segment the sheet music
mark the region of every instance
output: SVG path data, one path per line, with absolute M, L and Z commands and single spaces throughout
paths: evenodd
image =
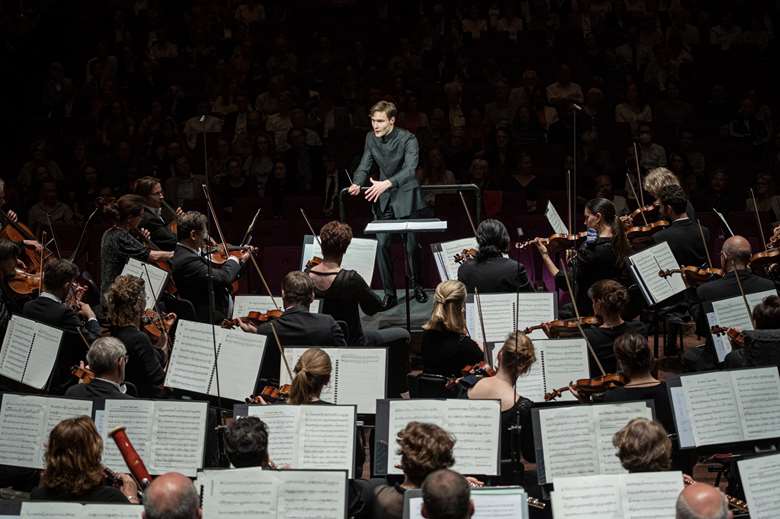
M 341 265 L 343 269 L 356 270 L 369 286 L 372 282 L 378 242 L 376 239 L 357 238 L 353 238 L 345 253 Z M 319 243 L 310 235 L 305 235 L 304 240 L 301 268 L 302 271 L 308 261 L 315 256 L 323 257 Z
M 126 427 L 126 434 L 151 473 L 150 460 L 152 433 L 152 422 L 155 402 L 147 400 L 122 400 L 106 400 L 103 417 L 104 427 L 101 435 L 104 444 L 103 455 L 103 463 L 112 470 L 118 472 L 127 472 L 127 466 L 115 443 L 107 434 L 120 425 Z
M 654 472 L 630 474 L 621 477 L 623 484 L 622 490 L 623 498 L 623 507 L 626 512 L 626 519 L 641 519 L 666 517 L 670 518 L 675 516 L 677 498 L 684 487 L 683 477 L 681 471 L 667 471 L 663 472 Z
M 410 422 L 415 421 L 427 423 L 433 423 L 441 426 L 446 423 L 446 405 L 443 401 L 422 399 L 418 400 L 390 401 L 388 417 L 388 451 L 387 474 L 402 474 L 401 470 L 394 466 L 400 464 L 400 454 L 397 453 L 396 444 L 397 435 Z
M 686 410 L 686 402 L 685 393 L 682 387 L 669 386 L 670 397 L 675 417 L 675 423 L 678 436 L 678 440 L 680 447 L 685 448 L 695 446 L 695 442 L 690 417 Z
M 368 223 L 364 230 L 364 234 L 372 234 L 382 232 L 400 232 L 431 231 L 442 231 L 447 230 L 447 221 L 433 219 L 431 220 L 418 221 L 406 220 L 377 220 Z
M 53 369 L 62 337 L 62 330 L 28 319 L 19 315 L 12 315 L 7 327 L 0 352 L 0 375 L 38 389 L 44 389 Z
M 516 303 L 520 302 L 518 307 L 516 329 L 522 330 L 525 328 L 555 319 L 554 293 L 519 293 L 503 293 L 501 294 L 480 294 L 480 298 L 487 342 L 504 342 L 509 335 L 515 330 Z M 466 319 L 469 333 L 475 341 L 484 341 L 475 300 L 471 295 L 466 305 Z M 546 339 L 547 337 L 542 330 L 535 330 L 528 336 L 534 339 Z
M 272 301 L 271 297 L 266 295 L 236 295 L 234 301 L 232 316 L 237 317 L 247 316 L 251 310 L 264 313 L 271 310 L 284 307 L 281 296 L 274 296 Z M 308 309 L 312 313 L 318 313 L 320 308 L 321 300 L 314 300 Z M 276 301 L 276 307 L 273 302 L 273 301 Z
M 343 471 L 300 471 L 294 470 L 272 471 L 254 467 L 238 469 L 205 471 L 199 474 L 199 484 L 203 484 L 203 516 L 210 518 L 229 518 L 247 516 L 256 517 L 258 510 L 263 510 L 263 517 L 285 519 L 316 517 L 324 519 L 342 519 L 345 512 L 346 479 Z
M 48 439 L 50 431 L 62 420 L 85 415 L 91 417 L 93 406 L 91 401 L 53 397 L 21 395 L 7 393 L 2 395 L 2 405 L 0 409 L 0 464 L 23 467 L 43 469 L 44 446 Z
M 461 253 L 464 249 L 478 249 L 477 239 L 472 237 L 446 242 L 439 243 L 441 258 L 446 271 L 446 278 L 442 278 L 441 282 L 449 279 L 454 280 L 458 279 L 457 275 L 460 264 L 454 260 L 454 256 Z
M 748 506 L 750 510 L 750 518 L 755 519 L 775 519 L 780 516 L 780 494 L 777 490 L 780 485 L 780 454 L 762 456 L 749 459 L 739 460 L 737 463 Z
M 780 436 L 780 378 L 776 367 L 767 367 L 754 369 L 732 371 L 731 374 L 737 399 L 739 414 L 742 418 L 742 425 L 745 440 L 759 439 Z
M 500 427 L 500 402 L 496 400 L 482 400 L 448 399 L 446 403 L 446 422 L 441 426 L 457 439 L 453 451 L 455 463 L 452 469 L 465 474 L 498 474 L 498 468 Z
M 323 389 L 319 399 L 328 402 L 338 404 L 353 404 L 357 406 L 357 412 L 361 414 L 376 414 L 376 400 L 385 398 L 387 363 L 387 348 L 321 348 L 329 355 L 333 368 L 330 382 Z M 303 347 L 287 347 L 284 353 L 292 370 L 299 359 L 308 348 Z M 281 384 L 289 384 L 291 380 L 284 366 L 280 365 L 279 379 Z
M 567 235 L 569 231 L 566 225 L 563 221 L 556 209 L 551 201 L 549 201 L 545 210 L 545 216 L 547 220 L 556 234 L 562 234 Z
M 665 278 L 659 277 L 659 271 L 670 269 L 680 269 L 679 264 L 669 247 L 668 243 L 664 242 L 646 249 L 629 257 L 630 263 L 635 267 L 634 272 L 639 276 L 639 280 L 651 297 L 650 304 L 655 304 L 685 290 L 686 286 L 681 274 L 677 273 Z
M 734 297 L 711 302 L 712 303 L 717 325 L 728 328 L 739 328 L 742 330 L 753 330 L 751 315 L 753 308 L 760 303 L 766 297 L 777 294 L 777 290 L 770 290 L 761 292 L 746 294 L 745 297 L 750 308 L 750 313 L 741 295 Z
M 117 504 L 85 504 L 69 502 L 44 502 L 28 501 L 22 502 L 20 519 L 141 519 L 143 510 L 143 505 Z
M 471 519 L 527 519 L 529 514 L 527 501 L 528 496 L 524 489 L 517 487 L 500 488 L 496 487 L 471 488 L 471 498 L 474 504 L 474 513 Z M 409 517 L 404 519 L 422 519 L 421 509 L 423 501 L 421 495 L 409 498 Z
M 626 472 L 616 454 L 616 450 L 612 443 L 613 436 L 633 419 L 639 417 L 653 419 L 652 411 L 644 401 L 621 403 L 617 405 L 601 405 L 591 406 L 596 427 L 599 462 L 599 474 L 617 474 Z
M 217 395 L 217 375 L 214 368 L 214 335 L 217 341 L 219 385 L 221 396 L 235 400 L 242 401 L 254 391 L 267 339 L 264 335 L 246 333 L 239 329 L 212 328 L 210 324 L 180 320 L 177 330 L 169 366 L 166 375 L 165 386 L 204 394 Z
M 133 258 L 129 258 L 120 275 L 130 275 L 138 277 L 144 281 L 144 285 L 146 304 L 145 309 L 154 309 L 156 302 L 159 298 L 167 280 L 168 272 L 156 266 L 143 262 L 137 260 Z
M 596 427 L 592 419 L 592 413 L 589 407 L 567 407 L 543 409 L 539 409 L 539 418 L 543 449 L 544 477 L 546 482 L 554 482 L 557 478 L 572 475 L 582 475 L 598 473 L 598 455 L 595 436 Z
M 724 361 L 726 357 L 732 350 L 732 346 L 729 338 L 727 334 L 714 334 L 710 333 L 718 360 L 719 363 Z M 712 327 L 718 325 L 718 319 L 715 314 L 715 312 L 706 312 L 706 317 L 709 329 L 712 329 Z
M 741 422 L 735 393 L 731 383 L 731 378 L 729 372 L 716 372 L 681 376 L 681 384 L 685 394 L 686 406 L 686 411 L 690 419 L 696 446 L 724 443 L 737 441 L 743 437 Z
M 276 465 L 289 464 L 291 468 L 347 470 L 349 477 L 352 477 L 355 443 L 355 407 L 343 405 L 310 405 L 292 406 L 278 405 L 274 406 L 250 406 L 248 415 L 258 416 L 269 427 L 269 456 Z M 288 438 L 282 438 L 283 433 Z

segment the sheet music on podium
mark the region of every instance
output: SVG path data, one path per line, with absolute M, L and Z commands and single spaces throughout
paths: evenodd
M 552 511 L 555 519 L 591 519 L 597 517 L 620 519 L 675 518 L 676 501 L 684 486 L 682 473 L 678 471 L 666 471 L 611 475 L 598 475 L 557 478 L 551 496 Z
M 780 517 L 780 493 L 778 489 L 780 485 L 780 454 L 771 454 L 737 461 L 740 477 L 752 519 L 775 519 Z
M 417 399 L 411 400 L 391 399 L 377 401 L 377 431 L 375 436 L 376 454 L 374 471 L 378 474 L 402 474 L 401 470 L 395 467 L 400 463 L 400 457 L 395 447 L 396 434 L 412 421 L 416 421 L 437 424 L 456 438 L 453 454 L 456 461 L 453 470 L 466 474 L 499 475 L 500 441 L 500 400 L 436 399 Z M 385 458 L 387 463 L 380 463 Z
M 261 516 L 267 519 L 298 519 L 302 517 L 316 517 L 322 519 L 343 519 L 347 513 L 347 472 L 342 470 L 263 470 L 258 467 L 201 471 L 195 484 L 202 496 L 203 518 L 228 519 L 246 516 L 256 517 Z
M 531 366 L 528 372 L 517 379 L 516 386 L 516 393 L 535 402 L 544 402 L 544 395 L 558 388 L 567 387 L 571 381 L 584 378 L 589 378 L 588 348 L 584 338 L 571 338 L 567 339 L 533 340 L 536 360 Z M 503 342 L 494 344 L 492 349 L 493 365 L 497 366 L 498 353 L 503 346 Z M 569 392 L 561 393 L 559 400 L 568 401 L 576 401 L 575 397 Z
M 207 402 L 199 402 L 174 400 L 106 399 L 103 409 L 95 410 L 95 422 L 104 444 L 103 463 L 114 471 L 123 472 L 128 469 L 115 443 L 107 434 L 117 426 L 124 426 L 128 436 L 152 475 L 173 471 L 179 472 L 189 477 L 194 477 L 203 465 L 207 412 Z
M 279 466 L 288 465 L 294 469 L 347 470 L 349 478 L 352 478 L 355 450 L 355 437 L 356 405 L 250 405 L 244 407 L 248 416 L 257 416 L 268 426 L 269 438 L 268 450 L 270 458 Z
M 749 313 L 741 294 L 740 296 L 718 300 L 711 303 L 712 311 L 705 313 L 710 327 L 717 325 L 726 328 L 738 328 L 742 330 L 753 330 L 752 317 L 752 309 L 770 295 L 777 295 L 777 290 L 769 290 L 760 292 L 744 294 L 751 311 Z M 723 362 L 726 356 L 732 349 L 731 342 L 726 334 L 713 334 L 712 337 L 719 362 Z
M 156 302 L 159 298 L 162 291 L 168 278 L 168 272 L 154 265 L 144 262 L 139 261 L 133 258 L 129 258 L 121 273 L 123 275 L 132 275 L 141 278 L 144 282 L 145 297 L 146 301 L 145 305 L 145 309 L 154 309 Z M 150 279 L 151 281 L 151 291 L 150 288 Z
M 119 503 L 109 504 L 86 504 L 67 502 L 28 501 L 21 504 L 20 519 L 141 519 L 144 508 L 143 505 L 136 505 Z
M 219 389 L 222 397 L 242 401 L 254 392 L 266 344 L 266 336 L 243 332 L 240 328 L 228 329 L 217 327 L 213 328 L 209 324 L 180 320 L 178 325 L 164 386 L 213 396 L 217 396 L 217 374 L 219 378 Z M 216 333 L 218 363 L 215 363 L 214 346 L 212 333 Z
M 44 389 L 50 377 L 57 359 L 63 331 L 39 322 L 17 315 L 12 315 L 7 327 L 0 351 L 0 375 L 28 386 L 38 389 Z
M 663 270 L 679 269 L 680 265 L 666 242 L 662 242 L 633 255 L 629 256 L 629 268 L 636 280 L 648 304 L 653 305 L 663 301 L 685 290 L 686 286 L 681 273 L 675 273 L 665 278 L 660 276 L 659 272 Z
M 372 234 L 386 232 L 400 233 L 407 232 L 430 232 L 443 231 L 447 230 L 447 221 L 440 220 L 435 217 L 430 219 L 410 219 L 388 220 L 375 220 L 367 224 L 363 233 Z
M 527 327 L 554 320 L 556 311 L 555 294 L 550 292 L 540 292 L 536 293 L 520 293 L 480 294 L 480 299 L 485 329 L 486 341 L 483 335 L 476 303 L 473 293 L 468 295 L 466 306 L 466 320 L 469 333 L 474 340 L 490 343 L 504 342 L 509 335 L 516 329 L 522 330 Z M 528 336 L 534 339 L 547 339 L 546 334 L 541 330 L 535 330 Z
M 687 448 L 774 438 L 780 437 L 780 378 L 776 367 L 762 367 L 700 373 L 684 374 L 678 378 L 667 381 L 681 448 Z
M 545 210 L 545 216 L 552 228 L 555 234 L 560 234 L 567 235 L 569 232 L 567 227 L 554 206 L 549 200 Z
M 456 262 L 454 258 L 456 254 L 460 254 L 465 249 L 478 249 L 476 238 L 471 237 L 447 242 L 433 243 L 430 245 L 436 265 L 439 276 L 441 281 L 452 280 L 458 280 L 457 274 L 460 264 Z
M 557 477 L 582 476 L 601 474 L 620 474 L 626 472 L 616 455 L 612 440 L 614 433 L 621 429 L 632 419 L 638 417 L 653 419 L 654 410 L 652 401 L 638 401 L 634 402 L 549 407 L 532 409 L 532 416 L 536 449 L 538 479 L 540 484 L 553 483 L 557 485 Z
M 377 250 L 377 239 L 353 238 L 342 260 L 342 268 L 357 271 L 370 287 L 372 281 Z M 304 270 L 306 263 L 315 256 L 323 257 L 319 243 L 315 239 L 313 235 L 304 235 L 303 250 L 301 265 L 301 270 Z
M 474 504 L 474 513 L 470 519 L 528 519 L 529 515 L 528 502 L 528 495 L 522 487 L 510 487 L 482 487 L 470 489 L 471 499 Z M 423 502 L 421 489 L 408 489 L 404 494 L 404 502 L 403 519 L 423 519 L 421 508 Z
M 0 464 L 38 469 L 43 469 L 43 456 L 50 431 L 62 420 L 84 415 L 93 416 L 93 401 L 45 396 L 23 395 L 4 393 L 0 405 Z
M 247 316 L 252 311 L 264 313 L 271 310 L 284 308 L 283 302 L 281 296 L 274 296 L 273 300 L 268 295 L 237 295 L 234 299 L 233 310 L 232 315 L 234 318 Z M 312 313 L 319 313 L 322 300 L 314 300 L 308 309 Z
M 329 355 L 333 369 L 330 382 L 323 389 L 320 400 L 335 404 L 353 404 L 357 406 L 357 414 L 376 414 L 376 400 L 386 398 L 386 381 L 388 352 L 387 347 L 354 347 L 342 348 L 324 347 L 320 348 Z M 305 347 L 288 347 L 284 350 L 289 366 L 293 368 L 300 357 L 309 348 Z M 280 364 L 279 385 L 290 384 L 291 380 L 283 363 Z

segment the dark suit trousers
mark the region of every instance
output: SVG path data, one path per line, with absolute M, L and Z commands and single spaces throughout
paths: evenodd
M 388 233 L 379 233 L 377 237 L 379 249 L 379 269 L 385 294 L 391 294 L 395 295 L 396 286 L 394 282 L 392 258 L 391 253 L 392 234 Z M 416 237 L 414 233 L 407 233 L 406 238 L 405 251 L 407 259 L 407 264 L 410 271 L 410 288 L 414 288 L 419 282 L 419 254 L 418 254 Z M 393 220 L 395 217 L 392 207 L 389 203 L 382 213 L 380 220 Z

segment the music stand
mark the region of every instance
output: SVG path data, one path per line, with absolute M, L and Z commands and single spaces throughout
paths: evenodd
M 405 297 L 406 327 L 408 332 L 411 333 L 410 303 L 409 278 L 410 280 L 410 267 L 407 256 L 406 243 L 408 233 L 427 232 L 439 232 L 447 230 L 447 222 L 436 218 L 429 219 L 408 219 L 386 220 L 375 220 L 367 224 L 364 230 L 364 234 L 402 234 L 404 242 L 403 260 L 404 266 L 404 283 Z

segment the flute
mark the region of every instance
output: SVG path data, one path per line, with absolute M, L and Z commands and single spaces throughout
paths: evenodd
M 128 437 L 124 426 L 120 426 L 113 429 L 109 434 L 115 442 L 129 470 L 138 483 L 140 489 L 145 489 L 151 483 L 152 478 L 143 461 L 130 441 Z

